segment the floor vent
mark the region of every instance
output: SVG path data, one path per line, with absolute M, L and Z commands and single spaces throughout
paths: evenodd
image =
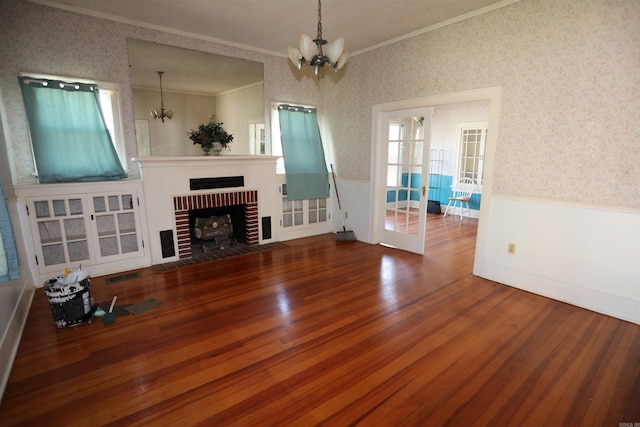
M 129 273 L 122 275 L 110 277 L 111 278 L 106 279 L 106 283 L 112 283 L 131 279 L 135 278 L 140 277 L 140 275 L 137 271 L 133 273 Z

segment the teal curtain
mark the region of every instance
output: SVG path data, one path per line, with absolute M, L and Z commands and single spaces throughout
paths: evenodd
M 291 200 L 320 199 L 329 197 L 329 184 L 328 175 L 322 142 L 318 125 L 316 109 L 287 105 L 279 105 L 278 109 L 287 188 L 287 197 Z
M 97 85 L 92 84 L 63 82 L 58 80 L 36 79 L 28 77 L 19 77 L 28 118 L 39 183 L 60 182 L 102 181 L 127 178 L 101 114 Z
M 16 245 L 8 211 L 6 199 L 1 179 L 0 181 L 0 283 L 19 278 L 19 264 Z

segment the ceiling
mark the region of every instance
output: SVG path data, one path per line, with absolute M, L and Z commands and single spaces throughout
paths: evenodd
M 179 34 L 189 35 L 228 45 L 275 55 L 287 57 L 287 46 L 297 46 L 299 33 L 306 33 L 315 38 L 318 20 L 318 2 L 313 0 L 96 0 L 29 0 L 37 3 L 98 17 Z M 331 41 L 339 37 L 345 37 L 345 49 L 351 56 L 478 14 L 512 3 L 519 0 L 324 0 L 321 4 L 323 38 Z M 163 86 L 170 91 L 169 73 L 163 76 Z

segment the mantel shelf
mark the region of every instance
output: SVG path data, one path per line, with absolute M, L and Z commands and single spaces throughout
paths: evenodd
M 210 165 L 213 163 L 228 165 L 244 165 L 271 164 L 275 165 L 279 157 L 275 156 L 261 156 L 239 155 L 203 156 L 173 156 L 151 157 L 145 157 L 133 158 L 132 160 L 138 163 L 143 167 L 185 167 L 190 165 L 194 166 L 199 165 Z

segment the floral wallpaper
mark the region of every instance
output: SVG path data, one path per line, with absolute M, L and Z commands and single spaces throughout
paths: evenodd
M 116 82 L 121 85 L 128 157 L 135 155 L 135 135 L 125 38 L 132 37 L 260 61 L 265 64 L 265 113 L 273 101 L 293 102 L 317 105 L 327 143 L 343 178 L 370 180 L 372 106 L 379 103 L 502 85 L 502 93 L 493 193 L 640 209 L 640 15 L 639 0 L 523 0 L 455 24 L 352 57 L 340 74 L 327 73 L 318 81 L 309 73 L 296 73 L 287 59 L 77 14 L 22 1 L 0 0 L 0 23 L 4 37 L 0 49 L 0 96 L 5 110 L 8 153 L 13 159 L 13 183 L 35 183 L 25 113 L 16 76 L 22 71 L 75 76 Z
M 368 180 L 370 175 L 372 106 L 379 103 L 494 86 L 503 86 L 493 193 L 624 207 L 640 208 L 640 24 L 640 2 L 636 0 L 523 0 L 505 7 L 351 58 L 340 81 L 324 81 L 323 89 L 328 93 L 325 102 L 334 140 L 343 142 L 334 146 L 343 177 Z

